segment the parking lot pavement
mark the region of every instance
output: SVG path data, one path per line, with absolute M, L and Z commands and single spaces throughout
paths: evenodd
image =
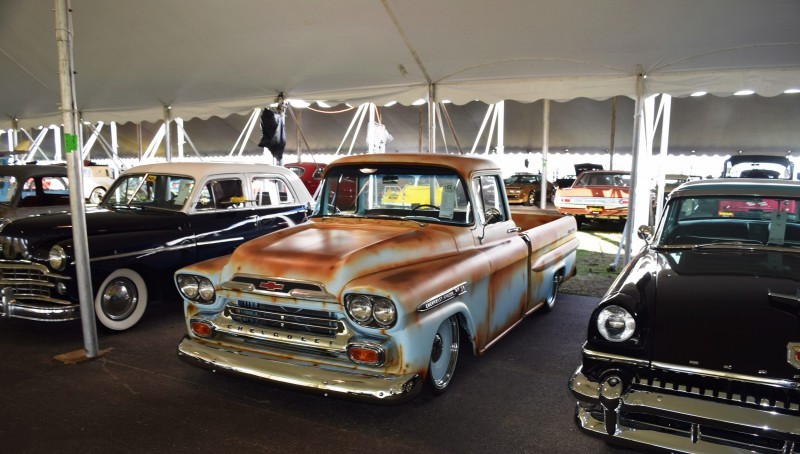
M 529 317 L 479 359 L 463 350 L 450 391 L 436 398 L 425 397 L 397 406 L 371 405 L 298 392 L 248 380 L 216 374 L 179 362 L 175 349 L 184 332 L 182 311 L 176 301 L 154 304 L 137 327 L 125 333 L 99 332 L 99 348 L 113 350 L 102 357 L 74 366 L 54 360 L 56 355 L 83 348 L 80 322 L 48 323 L 13 320 L 0 322 L 0 356 L 3 362 L 0 376 L 0 439 L 3 452 L 26 453 L 228 452 L 235 450 L 262 452 L 530 452 L 609 453 L 618 451 L 579 432 L 573 421 L 574 402 L 567 389 L 567 381 L 579 362 L 589 314 L 598 299 L 561 294 L 554 312 Z

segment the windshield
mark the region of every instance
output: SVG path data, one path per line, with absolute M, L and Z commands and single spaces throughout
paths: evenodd
M 540 177 L 537 175 L 513 175 L 504 181 L 506 185 L 521 184 L 535 184 L 540 182 Z
M 630 179 L 630 174 L 626 173 L 594 172 L 583 172 L 578 178 L 573 187 L 586 186 L 605 186 L 628 187 Z
M 679 198 L 670 201 L 655 241 L 656 246 L 694 246 L 725 243 L 739 243 L 751 246 L 776 246 L 800 249 L 800 200 L 796 197 L 764 197 L 746 196 L 734 197 L 710 196 Z
M 321 216 L 383 218 L 391 218 L 448 224 L 467 225 L 472 223 L 471 206 L 462 181 L 454 171 L 440 168 L 405 166 L 386 166 L 376 165 L 368 167 L 345 166 L 332 168 L 327 174 L 313 215 Z
M 184 176 L 152 174 L 131 174 L 120 177 L 108 191 L 106 196 L 101 205 L 107 207 L 129 206 L 134 207 L 148 207 L 171 210 L 180 211 L 186 203 L 194 186 L 194 180 Z
M 748 157 L 738 156 L 725 162 L 724 177 L 743 178 L 785 179 L 792 179 L 793 165 L 787 158 L 777 157 L 760 157 L 756 156 Z

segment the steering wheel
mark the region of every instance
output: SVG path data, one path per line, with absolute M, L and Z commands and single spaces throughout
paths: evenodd
M 429 204 L 421 204 L 415 206 L 410 210 L 410 214 L 413 214 L 415 210 L 419 209 L 423 207 L 434 208 L 432 209 L 440 210 L 440 207 L 435 205 Z

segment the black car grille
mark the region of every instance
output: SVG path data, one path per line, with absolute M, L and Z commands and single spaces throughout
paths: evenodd
M 337 319 L 334 313 L 330 312 L 267 304 L 244 300 L 234 300 L 227 305 L 227 309 L 230 316 L 234 321 L 243 324 L 273 328 L 285 331 L 333 337 L 344 329 L 343 325 Z
M 678 395 L 687 394 L 695 397 L 766 410 L 771 410 L 800 417 L 800 389 L 793 389 L 739 380 L 704 376 L 681 372 L 658 370 L 651 370 L 638 375 L 634 381 L 633 388 L 656 392 L 671 392 Z
M 17 299 L 27 299 L 25 298 L 37 299 L 37 297 L 51 297 L 51 289 L 53 285 L 48 278 L 40 268 L 34 265 L 15 264 L 11 265 L 4 264 L 0 266 L 0 286 L 12 288 Z

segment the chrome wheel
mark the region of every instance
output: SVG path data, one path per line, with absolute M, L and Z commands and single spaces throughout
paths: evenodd
M 545 304 L 542 308 L 543 311 L 548 312 L 552 310 L 555 306 L 562 277 L 558 272 L 554 274 L 551 284 L 551 288 L 545 301 Z
M 536 204 L 536 195 L 535 191 L 530 191 L 527 198 L 525 205 L 530 206 L 532 206 Z
M 95 310 L 98 321 L 105 327 L 112 330 L 119 331 L 128 329 L 135 325 L 142 318 L 148 302 L 148 292 L 143 278 L 133 270 L 127 269 L 120 269 L 113 272 L 102 284 L 95 298 Z
M 456 316 L 452 316 L 441 323 L 434 336 L 429 364 L 427 381 L 431 390 L 434 394 L 440 394 L 446 391 L 451 382 L 453 374 L 455 370 L 458 357 L 459 343 L 459 333 L 458 322 Z

